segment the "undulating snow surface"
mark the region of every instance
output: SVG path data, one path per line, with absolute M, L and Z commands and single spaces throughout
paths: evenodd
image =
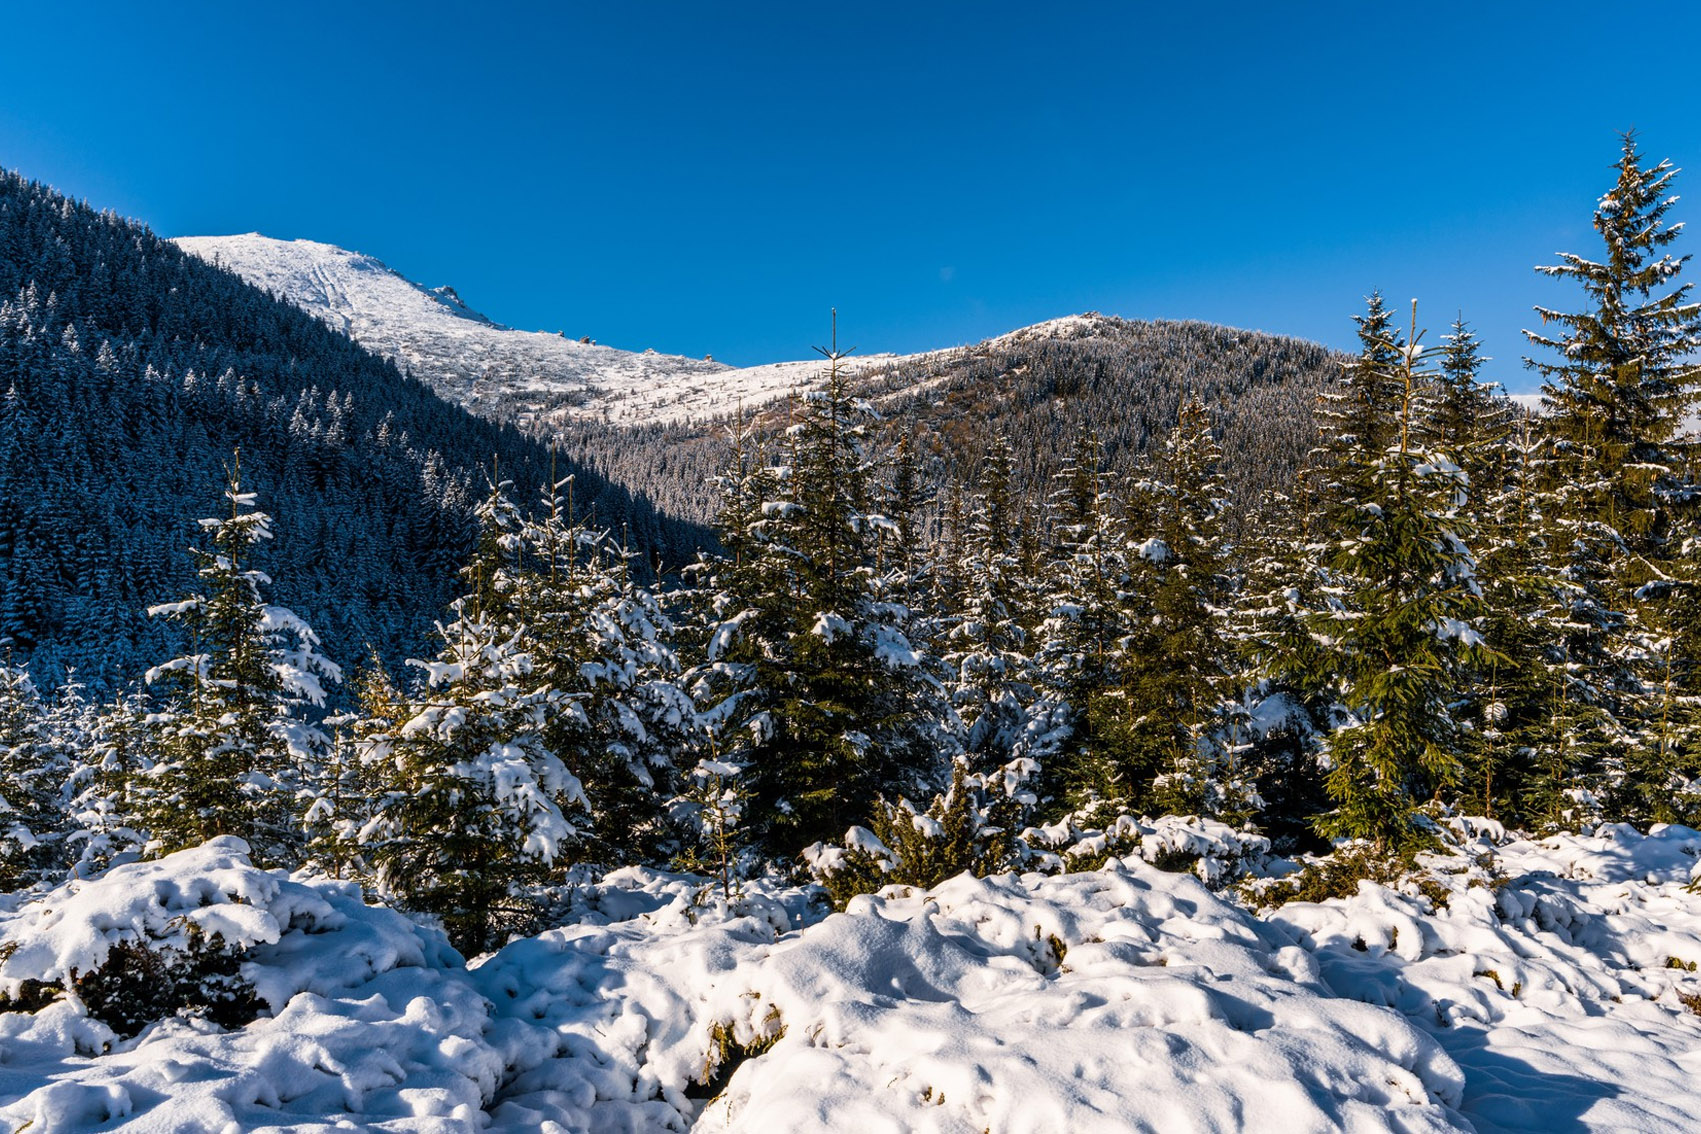
M 224 267 L 295 304 L 380 355 L 390 358 L 471 411 L 545 432 L 551 423 L 577 418 L 628 424 L 696 420 L 735 414 L 741 405 L 752 408 L 814 383 L 823 371 L 821 359 L 734 368 L 708 360 L 617 349 L 578 340 L 594 336 L 594 329 L 533 333 L 505 327 L 468 308 L 451 288 L 429 288 L 411 282 L 372 257 L 314 241 L 275 239 L 253 234 L 178 238 L 175 242 L 189 253 Z M 878 360 L 872 357 L 850 364 L 859 368 Z
M 0 914 L 0 990 L 96 967 L 118 941 L 184 942 L 190 924 L 247 948 L 243 971 L 270 1013 L 229 1033 L 196 1019 L 167 1019 L 121 1041 L 68 998 L 33 1014 L 0 1015 L 0 1120 L 36 1131 L 662 1131 L 1435 1131 L 1693 1131 L 1701 1105 L 1701 1019 L 1679 998 L 1701 992 L 1701 902 L 1687 889 L 1701 834 L 1681 827 L 1518 842 L 1484 823 L 1465 828 L 1459 851 L 1430 859 L 1428 896 L 1364 883 L 1352 899 L 1290 904 L 1262 919 L 1184 874 L 1162 872 L 1135 856 L 1086 874 L 954 879 L 926 892 L 891 889 L 829 917 L 804 890 L 757 883 L 729 903 L 700 879 L 629 869 L 566 893 L 561 928 L 519 941 L 465 969 L 436 932 L 362 903 L 348 886 L 256 871 L 233 839 L 66 886 Z

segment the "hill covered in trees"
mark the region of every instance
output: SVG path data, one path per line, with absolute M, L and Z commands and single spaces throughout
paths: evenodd
M 14 173 L 0 174 L 0 637 L 10 658 L 55 683 L 72 667 L 97 686 L 118 687 L 171 648 L 178 631 L 142 611 L 168 598 L 191 569 L 197 519 L 216 501 L 239 448 L 244 482 L 261 489 L 278 516 L 277 537 L 263 559 L 285 597 L 358 657 L 374 650 L 395 665 L 418 644 L 454 590 L 454 572 L 472 547 L 472 514 L 493 463 L 503 477 L 532 488 L 550 482 L 551 457 L 539 441 L 469 414 L 305 314 L 121 218 L 67 199 Z M 645 551 L 678 562 L 694 553 L 703 533 L 665 518 L 647 502 L 562 458 L 556 473 L 579 472 L 575 501 Z
M 893 445 L 907 436 L 914 475 L 936 505 L 926 524 L 937 532 L 952 487 L 971 479 L 980 455 L 997 435 L 1013 440 L 1013 492 L 1036 511 L 1079 435 L 1090 426 L 1098 438 L 1108 470 L 1131 476 L 1151 460 L 1189 396 L 1208 405 L 1224 453 L 1223 474 L 1236 500 L 1253 500 L 1261 490 L 1286 486 L 1316 438 L 1314 411 L 1319 396 L 1340 375 L 1343 358 L 1313 342 L 1193 322 L 1138 321 L 1088 314 L 1038 324 L 971 346 L 914 355 L 844 360 L 843 372 L 853 392 L 876 408 L 877 430 Z M 564 449 L 616 480 L 650 496 L 672 514 L 708 520 L 717 506 L 709 486 L 728 456 L 733 417 L 701 421 L 613 427 L 585 421 L 564 423 L 558 432 Z M 793 406 L 782 399 L 748 407 L 742 427 L 756 439 L 775 436 L 787 426 Z

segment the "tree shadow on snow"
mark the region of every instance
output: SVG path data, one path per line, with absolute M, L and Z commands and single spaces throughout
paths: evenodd
M 1394 953 L 1329 947 L 1314 951 L 1327 987 L 1338 997 L 1391 1008 L 1434 1039 L 1458 1065 L 1466 1078 L 1459 1112 L 1478 1134 L 1600 1134 L 1604 1132 L 1643 1128 L 1600 1114 L 1588 1119 L 1589 1112 L 1602 1102 L 1621 1097 L 1619 1084 L 1538 1067 L 1504 1048 L 1490 1048 L 1485 1028 L 1468 1021 L 1443 1025 L 1444 1008 L 1422 989 L 1404 978 L 1405 962 Z

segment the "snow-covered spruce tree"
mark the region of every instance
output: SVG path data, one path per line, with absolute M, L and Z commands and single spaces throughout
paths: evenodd
M 1014 457 L 1007 439 L 997 436 L 981 462 L 976 491 L 969 506 L 962 560 L 957 570 L 966 585 L 951 613 L 945 660 L 952 703 L 965 729 L 964 746 L 975 772 L 988 771 L 1008 763 L 1023 732 L 1033 694 L 1026 635 L 1021 618 L 1024 598 L 1017 544 L 1019 522 L 1011 483 Z
M 1548 825 L 1564 810 L 1565 771 L 1570 767 L 1565 728 L 1554 728 L 1554 693 L 1567 678 L 1557 648 L 1566 615 L 1542 512 L 1544 498 L 1538 490 L 1546 448 L 1537 424 L 1526 416 L 1495 432 L 1495 442 L 1475 457 L 1471 488 L 1477 532 L 1478 576 L 1483 598 L 1482 634 L 1489 649 L 1459 700 L 1458 715 L 1469 728 L 1463 742 L 1463 778 L 1457 795 L 1466 811 L 1528 827 Z
M 152 766 L 150 708 L 145 694 L 132 689 L 104 705 L 85 702 L 73 708 L 62 699 L 60 711 L 77 717 L 70 727 L 77 738 L 75 758 L 65 785 L 66 810 L 77 842 L 72 870 L 83 878 L 101 872 L 120 855 L 138 856 L 147 841 L 145 833 L 136 826 L 141 777 Z
M 1484 476 L 1514 424 L 1517 409 L 1501 395 L 1499 385 L 1482 379 L 1482 365 L 1492 360 L 1482 354 L 1480 341 L 1460 314 L 1442 340 L 1428 398 L 1413 426 L 1421 445 L 1449 453 L 1471 480 L 1471 498 L 1479 503 L 1485 499 L 1489 486 L 1475 483 Z
M 1321 437 L 1288 493 L 1267 493 L 1241 553 L 1245 575 L 1234 636 L 1257 679 L 1246 692 L 1242 714 L 1254 735 L 1246 755 L 1267 808 L 1264 821 L 1277 845 L 1299 848 L 1315 837 L 1315 811 L 1331 799 L 1322 781 L 1329 762 L 1322 739 L 1344 722 L 1330 634 L 1316 632 L 1315 617 L 1329 606 L 1334 574 L 1328 564 L 1338 511 L 1334 504 L 1345 490 L 1367 495 L 1373 488 L 1372 466 L 1398 437 L 1397 407 L 1404 402 L 1404 341 L 1379 291 L 1370 294 L 1365 315 L 1354 316 L 1360 351 L 1320 400 L 1317 416 Z
M 1269 491 L 1258 502 L 1254 520 L 1237 545 L 1239 589 L 1226 632 L 1234 648 L 1241 692 L 1229 720 L 1230 737 L 1264 807 L 1259 825 L 1283 853 L 1321 848 L 1311 820 L 1327 808 L 1319 739 L 1335 722 L 1336 705 L 1321 642 L 1312 634 L 1308 615 L 1321 604 L 1322 571 L 1319 562 L 1324 546 L 1316 536 L 1322 518 L 1311 507 L 1310 486 L 1300 483 L 1295 494 Z
M 73 738 L 63 735 L 27 673 L 22 668 L 0 663 L 0 891 L 13 891 L 34 882 L 53 877 L 64 856 L 68 827 L 59 792 L 67 777 Z
M 1209 814 L 1244 820 L 1256 796 L 1244 780 L 1230 734 L 1232 661 L 1226 639 L 1229 587 L 1220 523 L 1227 502 L 1218 469 L 1220 454 L 1204 404 L 1191 397 L 1181 406 L 1177 425 L 1166 440 L 1155 475 L 1135 485 L 1129 509 L 1128 579 L 1121 593 L 1123 634 L 1114 649 L 1115 693 L 1095 700 L 1094 733 L 1135 811 Z
M 327 735 L 303 716 L 304 707 L 323 704 L 326 681 L 340 681 L 340 669 L 320 653 L 318 635 L 289 609 L 264 602 L 262 589 L 271 579 L 251 565 L 258 545 L 271 538 L 271 517 L 255 509 L 255 494 L 241 488 L 239 453 L 225 490 L 229 516 L 200 520 L 210 546 L 195 550 L 202 589 L 184 600 L 152 607 L 148 613 L 177 620 L 188 630 L 191 652 L 148 670 L 145 681 L 162 692 L 161 710 L 147 717 L 152 763 L 135 771 L 131 794 L 138 826 L 148 832 L 150 852 L 163 854 L 199 844 L 220 834 L 247 839 L 257 862 L 283 865 L 295 861 L 302 842 L 300 794 L 329 747 Z
M 1701 305 L 1688 301 L 1689 285 L 1676 283 L 1686 258 L 1666 252 L 1682 228 L 1666 219 L 1676 199 L 1669 190 L 1676 171 L 1667 161 L 1646 168 L 1633 132 L 1624 134 L 1615 185 L 1598 201 L 1593 220 L 1606 248 L 1599 262 L 1570 252 L 1539 272 L 1580 285 L 1587 302 L 1575 313 L 1537 307 L 1544 324 L 1558 327 L 1556 334 L 1526 332 L 1533 345 L 1551 354 L 1550 360 L 1526 360 L 1544 378 L 1542 424 L 1552 449 L 1546 485 L 1551 536 L 1564 567 L 1571 609 L 1561 650 L 1572 679 L 1565 682 L 1563 718 L 1577 731 L 1575 779 L 1608 818 L 1645 819 L 1675 785 L 1664 763 L 1670 754 L 1660 724 L 1669 630 L 1670 562 L 1676 555 L 1674 502 L 1683 495 L 1682 453 L 1674 441 L 1685 410 L 1695 403 L 1701 372 L 1690 360 L 1701 343 Z
M 426 674 L 426 688 L 401 709 L 398 726 L 363 737 L 360 758 L 377 789 L 369 815 L 347 834 L 357 844 L 349 852 L 367 864 L 381 888 L 405 907 L 440 917 L 454 945 L 468 956 L 483 952 L 530 923 L 533 906 L 527 888 L 544 880 L 578 833 L 572 816 L 586 804 L 581 784 L 544 741 L 561 696 L 534 681 L 535 662 L 521 614 L 528 606 L 517 567 L 522 522 L 499 481 L 479 509 L 480 543 L 466 571 L 469 591 L 452 606 L 453 620 L 438 626 L 443 645 L 434 661 L 409 660 Z
M 829 361 L 825 387 L 798 398 L 787 435 L 785 468 L 770 468 L 748 454 L 722 479 L 721 541 L 726 553 L 707 564 L 705 656 L 689 677 L 722 760 L 740 768 L 748 797 L 747 822 L 758 844 L 770 854 L 789 857 L 814 841 L 836 837 L 867 814 L 878 796 L 908 793 L 935 773 L 942 697 L 904 633 L 908 610 L 885 597 L 877 542 L 890 536 L 891 522 L 869 510 L 871 461 L 863 443 L 870 407 L 850 395 L 837 346 L 822 351 Z
M 675 792 L 676 761 L 688 757 L 698 742 L 695 707 L 680 683 L 680 665 L 671 641 L 674 626 L 654 594 L 633 576 L 630 553 L 607 534 L 573 519 L 570 478 L 547 490 L 535 518 L 523 526 L 524 574 L 534 665 L 531 685 L 550 689 L 559 700 L 543 738 L 547 747 L 576 771 L 589 802 L 590 815 L 576 850 L 582 856 L 608 865 L 654 858 L 666 834 L 665 805 Z
M 1051 815 L 1083 813 L 1087 822 L 1097 822 L 1126 805 L 1126 788 L 1094 734 L 1096 699 L 1115 694 L 1112 666 L 1117 644 L 1124 637 L 1121 596 L 1127 579 L 1126 540 L 1116 477 L 1102 469 L 1102 445 L 1089 429 L 1081 434 L 1056 476 L 1047 504 L 1051 547 L 1046 557 L 1034 656 L 1036 696 L 1016 754 L 1038 765 L 1041 805 Z
M 1372 839 L 1384 852 L 1409 846 L 1415 834 L 1414 813 L 1423 800 L 1456 784 L 1460 771 L 1460 734 L 1451 704 L 1481 650 L 1481 608 L 1473 557 L 1465 544 L 1464 475 L 1448 456 L 1416 447 L 1411 430 L 1415 397 L 1419 389 L 1418 346 L 1391 338 L 1369 344 L 1351 369 L 1362 388 L 1395 399 L 1379 408 L 1391 425 L 1359 412 L 1333 426 L 1358 432 L 1329 435 L 1324 449 L 1336 458 L 1326 482 L 1326 536 L 1317 562 L 1324 576 L 1314 594 L 1323 601 L 1303 614 L 1316 646 L 1304 661 L 1320 667 L 1315 679 L 1332 688 L 1342 723 L 1324 738 L 1327 790 L 1334 808 L 1318 822 L 1325 836 Z M 1398 359 L 1390 374 L 1373 374 L 1391 356 Z M 1385 442 L 1383 449 L 1366 451 L 1367 444 Z M 1361 318 L 1361 334 L 1373 325 Z

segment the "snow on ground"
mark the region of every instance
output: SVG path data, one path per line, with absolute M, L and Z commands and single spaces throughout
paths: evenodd
M 1483 824 L 1465 827 L 1456 852 L 1429 857 L 1424 888 L 1361 883 L 1354 897 L 1287 905 L 1259 917 L 1190 874 L 1162 872 L 1136 856 L 1082 874 L 955 878 L 927 891 L 892 888 L 830 916 L 805 889 L 755 882 L 729 902 L 701 879 L 631 868 L 569 890 L 558 927 L 463 967 L 436 932 L 362 903 L 347 885 L 256 871 L 233 839 L 68 886 L 0 913 L 0 992 L 86 970 L 124 940 L 183 945 L 190 925 L 246 948 L 242 970 L 266 1007 L 259 1019 L 226 1032 L 204 1020 L 171 1017 L 122 1040 L 66 999 L 33 1014 L 0 1014 L 0 1119 L 38 1131 L 668 1131 L 1478 1131 L 1692 1131 L 1701 1100 L 1701 1020 L 1683 1000 L 1701 994 L 1701 900 L 1688 890 L 1701 833 L 1671 826 L 1644 836 L 1622 827 L 1532 842 Z
M 582 418 L 628 425 L 705 419 L 736 414 L 741 404 L 750 409 L 817 382 L 824 368 L 820 359 L 735 368 L 711 360 L 624 350 L 580 341 L 585 332 L 528 332 L 505 327 L 468 308 L 451 288 L 428 288 L 409 281 L 373 257 L 312 241 L 275 239 L 253 233 L 222 237 L 181 237 L 175 241 L 185 251 L 229 269 L 255 285 L 275 293 L 382 356 L 393 358 L 443 395 L 474 412 L 542 430 L 553 422 Z M 873 356 L 850 363 L 855 370 L 881 360 Z

